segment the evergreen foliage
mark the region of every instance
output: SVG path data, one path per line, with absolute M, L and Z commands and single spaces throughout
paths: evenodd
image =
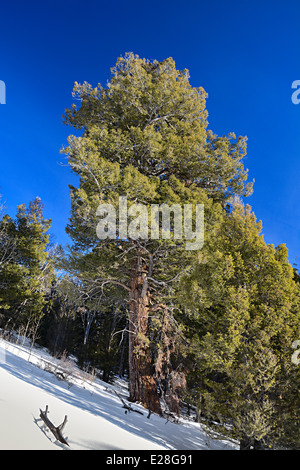
M 47 246 L 49 241 L 48 231 L 51 224 L 51 220 L 45 220 L 43 216 L 43 208 L 40 198 L 31 201 L 28 208 L 22 203 L 18 208 L 15 220 L 5 214 L 1 220 L 0 231 L 2 235 L 1 246 L 1 256 L 3 261 L 0 268 L 0 311 L 1 325 L 6 330 L 11 330 L 21 328 L 23 333 L 34 338 L 43 313 L 43 308 L 45 304 L 45 297 L 51 277 L 54 273 L 48 258 Z

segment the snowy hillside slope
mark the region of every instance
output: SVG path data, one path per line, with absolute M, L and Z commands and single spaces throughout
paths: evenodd
M 181 419 L 179 425 L 153 414 L 147 420 L 147 411 L 135 403 L 133 407 L 143 413 L 125 412 L 120 400 L 113 390 L 115 388 L 126 399 L 126 393 L 120 388 L 120 384 L 109 385 L 98 379 L 91 381 L 84 381 L 81 375 L 72 376 L 72 384 L 62 380 L 46 369 L 57 366 L 56 360 L 41 349 L 34 349 L 31 353 L 29 347 L 12 344 L 0 338 L 0 450 L 57 450 L 62 449 L 81 450 L 231 450 L 238 447 L 228 442 L 209 439 L 195 422 Z M 40 409 L 45 410 L 47 404 L 49 409 L 48 417 L 56 427 L 62 423 L 66 414 L 68 418 L 63 434 L 69 443 L 69 447 L 58 442 L 40 418 Z

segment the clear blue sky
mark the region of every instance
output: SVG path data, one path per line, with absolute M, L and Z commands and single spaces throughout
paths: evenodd
M 0 191 L 6 203 L 8 213 L 13 216 L 16 212 L 16 206 L 40 196 L 45 206 L 45 215 L 53 220 L 51 231 L 58 243 L 64 244 L 69 241 L 64 231 L 69 215 L 70 205 L 68 184 L 75 181 L 68 168 L 59 164 L 65 160 L 59 152 L 72 130 L 63 125 L 61 115 L 72 102 L 71 92 L 74 81 L 105 85 L 110 76 L 110 70 L 119 56 L 131 51 L 150 60 L 173 57 L 178 69 L 189 68 L 192 86 L 203 86 L 209 95 L 207 103 L 210 128 L 219 135 L 232 131 L 239 135 L 248 135 L 248 153 L 245 163 L 251 179 L 255 178 L 254 193 L 248 200 L 257 216 L 263 223 L 263 232 L 268 243 L 287 243 L 291 262 L 300 263 L 300 106 L 292 103 L 292 82 L 300 79 L 300 0 L 163 0 L 159 1 L 45 0 L 11 0 L 0 4 L 0 79 L 6 83 L 6 105 L 0 105 Z

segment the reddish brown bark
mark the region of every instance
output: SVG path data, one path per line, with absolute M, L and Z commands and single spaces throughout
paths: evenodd
M 151 361 L 150 347 L 148 335 L 149 307 L 149 289 L 146 268 L 138 262 L 136 267 L 133 271 L 131 282 L 130 280 L 129 307 L 129 387 L 130 401 L 136 401 L 142 403 L 143 406 L 152 411 L 161 414 L 162 412 L 157 391 L 157 388 Z

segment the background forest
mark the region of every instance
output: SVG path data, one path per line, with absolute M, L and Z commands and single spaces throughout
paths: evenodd
M 16 217 L 7 216 L 3 206 L 0 227 L 0 333 L 7 338 L 13 334 L 29 337 L 33 344 L 45 346 L 55 355 L 74 355 L 83 369 L 96 371 L 103 380 L 109 382 L 117 375 L 128 379 L 130 400 L 142 403 L 150 412 L 180 414 L 182 406 L 187 404 L 196 410 L 196 418 L 209 428 L 239 441 L 241 449 L 258 448 L 300 449 L 300 368 L 292 361 L 293 341 L 300 339 L 300 276 L 288 260 L 288 251 L 285 245 L 274 246 L 263 241 L 262 228 L 247 200 L 253 189 L 243 164 L 247 149 L 247 138 L 233 134 L 218 136 L 209 128 L 205 89 L 191 86 L 188 70 L 177 70 L 174 60 L 150 61 L 129 53 L 117 60 L 106 87 L 75 83 L 73 91 L 74 104 L 65 111 L 64 122 L 73 129 L 65 147 L 61 151 L 78 180 L 78 186 L 70 185 L 71 210 L 66 230 L 73 242 L 67 248 L 53 244 L 48 234 L 52 221 L 44 218 L 42 201 L 38 198 L 17 208 Z M 96 234 L 97 208 L 101 203 L 116 204 L 120 195 L 126 196 L 129 204 L 203 204 L 205 235 L 202 250 L 187 251 L 183 240 L 177 240 L 172 234 L 170 239 L 99 239 Z

